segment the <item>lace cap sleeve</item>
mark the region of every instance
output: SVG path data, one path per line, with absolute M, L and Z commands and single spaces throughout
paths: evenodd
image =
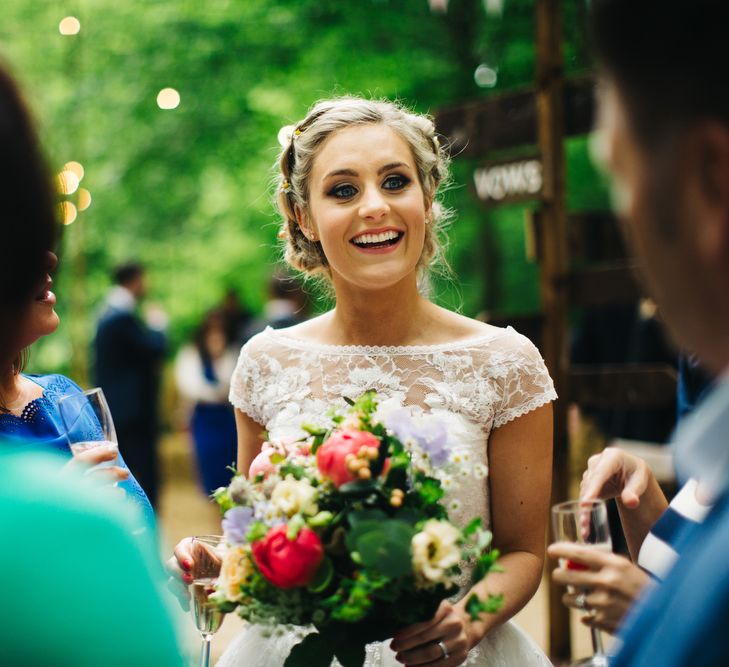
M 504 374 L 502 380 L 502 401 L 494 420 L 494 428 L 499 427 L 557 398 L 553 383 L 545 364 L 537 348 L 528 338 L 511 330 L 511 335 L 506 337 L 502 353 L 506 357 L 501 361 L 506 361 Z
M 246 414 L 258 424 L 266 424 L 261 398 L 263 394 L 262 389 L 262 374 L 260 352 L 261 343 L 260 339 L 261 333 L 249 340 L 241 349 L 236 366 L 231 379 L 229 395 L 229 400 L 233 406 Z

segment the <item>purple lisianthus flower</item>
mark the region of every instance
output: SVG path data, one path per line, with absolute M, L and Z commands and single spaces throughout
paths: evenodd
M 234 507 L 227 511 L 224 516 L 222 523 L 225 541 L 231 545 L 241 544 L 245 543 L 246 535 L 249 527 L 253 519 L 253 509 L 249 507 Z
M 440 466 L 447 462 L 449 454 L 447 443 L 448 439 L 448 434 L 446 426 L 436 419 L 426 419 L 417 424 L 407 409 L 403 408 L 391 412 L 385 419 L 385 425 L 390 430 L 404 443 L 408 440 L 414 440 L 421 449 L 428 454 L 433 465 Z
M 434 419 L 428 421 L 428 423 L 421 425 L 413 435 L 423 451 L 427 452 L 433 465 L 440 467 L 447 462 L 449 456 L 448 443 L 448 434 L 446 426 L 440 421 Z
M 397 438 L 403 443 L 407 440 L 414 437 L 415 426 L 410 413 L 405 407 L 391 411 L 384 419 L 385 426 L 394 433 Z

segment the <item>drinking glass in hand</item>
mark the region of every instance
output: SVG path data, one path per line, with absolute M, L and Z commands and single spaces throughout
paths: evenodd
M 111 412 L 101 388 L 94 388 L 83 392 L 62 397 L 58 403 L 59 412 L 72 453 L 76 456 L 92 448 L 103 446 L 114 449 L 118 452 L 118 443 Z M 118 457 L 95 466 L 99 468 L 115 466 L 119 464 Z
M 221 557 L 219 553 L 219 548 L 222 542 L 222 536 L 197 536 L 192 538 L 191 551 L 193 563 L 190 573 L 193 578 L 190 588 L 192 602 L 191 607 L 194 622 L 202 637 L 201 659 L 200 663 L 201 667 L 209 667 L 210 651 L 212 636 L 219 628 L 223 620 L 224 614 L 217 609 L 215 605 L 208 600 L 209 595 L 213 592 L 215 583 L 220 573 L 221 565 Z
M 594 500 L 588 501 L 577 500 L 560 503 L 552 507 L 552 517 L 555 541 L 578 543 L 594 549 L 610 553 L 612 548 L 606 504 L 601 500 Z M 608 667 L 608 662 L 603 647 L 600 632 L 595 628 L 591 628 L 591 635 L 594 655 L 574 663 L 572 667 Z M 561 566 L 568 569 L 579 570 L 588 569 L 583 564 L 571 561 L 560 562 Z M 580 592 L 583 596 L 590 591 L 581 588 Z

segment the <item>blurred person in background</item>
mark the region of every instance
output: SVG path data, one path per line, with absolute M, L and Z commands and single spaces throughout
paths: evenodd
M 0 610 L 3 664 L 28 666 L 63 665 L 82 667 L 137 665 L 145 667 L 183 667 L 173 622 L 160 588 L 161 574 L 151 533 L 131 535 L 139 523 L 139 508 L 106 493 L 94 483 L 96 476 L 78 477 L 67 463 L 70 452 L 50 454 L 26 431 L 26 441 L 18 434 L 42 411 L 46 389 L 20 375 L 18 353 L 30 340 L 29 332 L 55 328 L 57 321 L 48 291 L 48 271 L 55 267 L 55 256 L 50 255 L 57 241 L 53 191 L 31 120 L 11 77 L 0 67 L 0 196 L 5 203 L 0 221 L 0 285 L 0 368 L 4 371 L 0 394 L 0 419 L 15 426 L 0 432 L 0 531 L 3 547 L 0 551 L 0 570 L 3 574 L 3 604 Z M 23 405 L 24 399 L 42 407 L 30 414 Z M 88 466 L 101 461 L 92 457 L 86 459 Z
M 145 268 L 137 262 L 127 262 L 117 267 L 114 273 L 115 286 L 110 290 L 99 318 L 94 344 L 96 384 L 103 389 L 113 416 L 118 438 L 131 470 L 135 474 L 153 506 L 157 506 L 159 486 L 159 469 L 157 448 L 158 430 L 159 394 L 162 366 L 166 350 L 166 316 L 159 310 L 148 311 L 147 322 L 137 312 L 139 304 L 146 294 Z
M 305 321 L 308 317 L 308 298 L 299 281 L 287 273 L 281 270 L 276 270 L 269 279 L 267 300 L 264 306 L 262 316 L 253 320 L 246 330 L 245 341 L 268 327 L 275 329 L 286 328 Z
M 234 467 L 237 453 L 236 425 L 233 408 L 228 399 L 231 377 L 234 370 L 239 350 L 236 339 L 230 339 L 230 329 L 224 311 L 217 309 L 207 313 L 195 334 L 193 342 L 180 350 L 175 363 L 175 377 L 180 394 L 193 404 L 190 427 L 201 482 L 206 495 L 230 482 L 231 474 L 229 467 Z

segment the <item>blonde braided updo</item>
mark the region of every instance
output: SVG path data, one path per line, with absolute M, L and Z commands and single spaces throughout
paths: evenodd
M 282 147 L 278 160 L 277 193 L 276 203 L 283 219 L 283 227 L 280 236 L 285 242 L 285 260 L 293 267 L 307 274 L 330 276 L 328 261 L 319 242 L 306 237 L 296 221 L 295 207 L 307 212 L 309 201 L 309 183 L 314 161 L 323 143 L 330 135 L 338 130 L 356 125 L 383 124 L 398 133 L 411 149 L 426 203 L 433 202 L 430 221 L 425 227 L 424 248 L 417 266 L 423 270 L 443 260 L 443 244 L 439 237 L 450 213 L 434 200 L 439 187 L 447 180 L 449 159 L 438 140 L 433 122 L 429 117 L 413 113 L 395 102 L 370 100 L 356 97 L 343 97 L 319 102 L 313 105 L 304 119 L 296 124 L 282 129 L 278 136 Z

